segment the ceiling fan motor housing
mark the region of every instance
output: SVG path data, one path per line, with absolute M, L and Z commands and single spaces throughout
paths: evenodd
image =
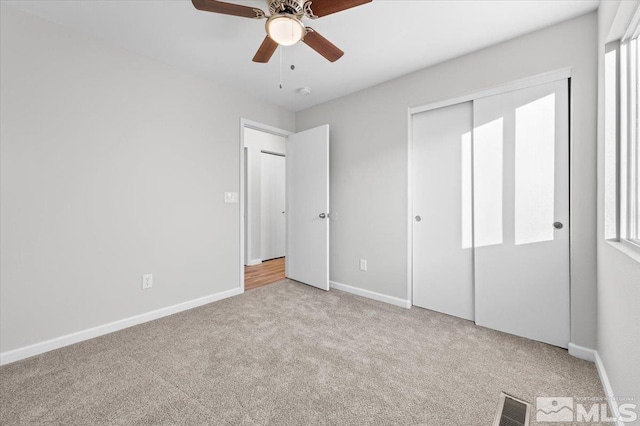
M 304 6 L 305 0 L 269 0 L 269 10 L 271 15 L 284 14 L 282 13 L 296 16 L 299 18 L 304 15 Z

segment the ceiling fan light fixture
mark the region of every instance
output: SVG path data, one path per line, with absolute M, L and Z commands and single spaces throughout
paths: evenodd
M 267 33 L 271 39 L 280 45 L 289 46 L 296 44 L 304 37 L 306 31 L 303 23 L 296 16 L 285 14 L 271 16 L 266 23 L 266 29 Z

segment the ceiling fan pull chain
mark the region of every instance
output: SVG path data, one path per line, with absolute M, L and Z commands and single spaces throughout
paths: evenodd
M 280 65 L 279 69 L 280 75 L 280 83 L 279 85 L 280 89 L 283 89 L 283 81 L 282 83 L 283 74 L 282 70 L 283 68 L 282 63 L 283 65 L 283 47 L 281 46 L 279 46 L 280 56 Z

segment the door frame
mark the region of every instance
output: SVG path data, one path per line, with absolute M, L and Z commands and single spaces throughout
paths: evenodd
M 412 168 L 413 152 L 413 134 L 412 130 L 413 116 L 425 112 L 435 109 L 475 100 L 481 98 L 508 92 L 565 79 L 571 79 L 572 70 L 569 66 L 553 71 L 522 79 L 456 97 L 408 108 L 407 115 L 407 198 L 407 296 L 409 306 L 413 306 L 413 188 L 413 172 Z M 569 110 L 573 111 L 571 95 L 569 101 Z M 572 118 L 570 113 L 569 118 L 569 129 L 571 129 Z M 569 143 L 569 150 L 571 150 L 571 132 L 570 130 Z M 571 257 L 571 239 L 569 239 L 569 248 Z M 569 188 L 571 188 L 571 179 L 569 175 Z M 571 219 L 568 226 L 571 233 Z M 571 277 L 571 264 L 570 269 L 570 279 Z M 571 278 L 569 284 L 571 289 Z
M 245 167 L 246 163 L 245 154 L 245 129 L 251 129 L 287 138 L 294 132 L 282 129 L 255 121 L 249 120 L 241 117 L 240 122 L 239 155 L 239 163 L 240 167 L 239 180 L 239 221 L 240 229 L 239 276 L 240 278 L 239 287 L 242 293 L 244 293 L 245 287 L 245 276 L 244 272 L 245 264 L 245 226 L 251 226 L 246 221 L 246 213 L 248 209 L 248 205 L 245 201 L 246 194 L 245 185 Z

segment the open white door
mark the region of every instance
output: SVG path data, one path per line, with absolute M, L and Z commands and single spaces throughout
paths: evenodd
M 286 277 L 325 290 L 329 289 L 329 125 L 324 125 L 319 127 L 288 136 L 286 146 L 286 166 L 287 236 L 286 259 Z

